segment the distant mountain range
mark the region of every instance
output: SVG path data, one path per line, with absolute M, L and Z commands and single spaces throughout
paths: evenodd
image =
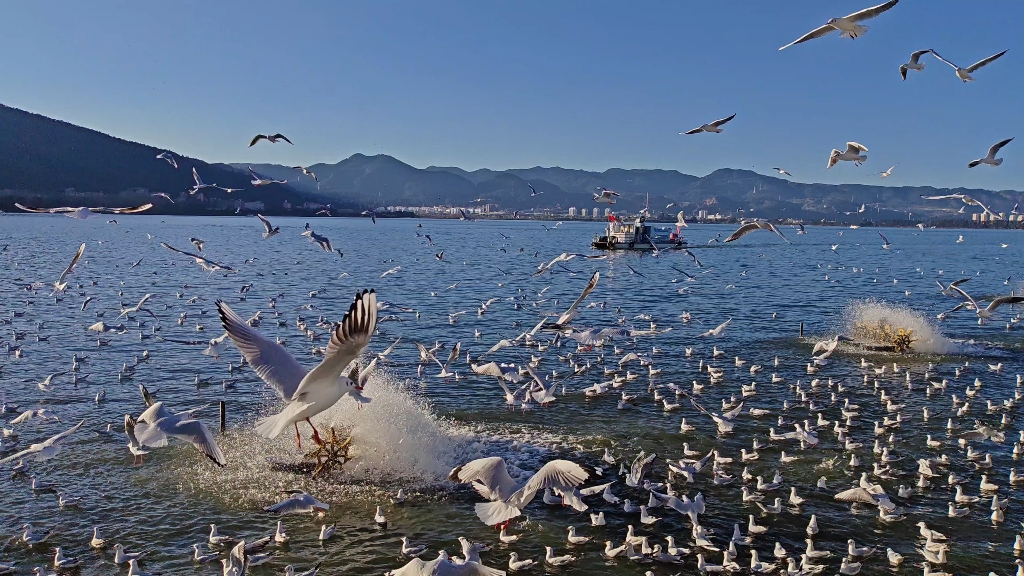
M 539 167 L 499 171 L 486 169 L 468 171 L 455 167 L 416 168 L 387 155 L 368 156 L 356 154 L 335 164 L 319 164 L 309 167 L 318 177 L 318 183 L 289 167 L 270 164 L 252 165 L 255 170 L 279 179 L 288 179 L 290 185 L 304 191 L 321 193 L 340 201 L 370 203 L 376 206 L 411 206 L 492 204 L 502 209 L 516 210 L 609 207 L 593 201 L 593 192 L 601 186 L 622 194 L 612 209 L 634 211 L 648 204 L 652 212 L 671 214 L 684 209 L 689 215 L 699 210 L 742 217 L 791 218 L 815 222 L 823 219 L 847 222 L 922 219 L 969 219 L 977 207 L 958 213 L 963 204 L 957 200 L 925 201 L 920 195 L 967 194 L 981 201 L 997 212 L 1009 212 L 1017 202 L 1024 203 L 1024 193 L 1017 191 L 994 191 L 971 189 L 938 189 L 933 187 L 809 184 L 738 169 L 719 169 L 701 178 L 672 170 L 616 168 L 598 172 L 551 167 Z M 531 195 L 531 185 L 539 194 Z
M 957 200 L 924 201 L 920 195 L 968 194 L 998 212 L 1008 212 L 1018 203 L 1024 203 L 1024 193 L 1012 191 L 802 183 L 750 171 L 722 168 L 700 178 L 673 170 L 614 168 L 598 172 L 552 167 L 468 171 L 455 167 L 413 167 L 390 156 L 357 154 L 333 164 L 317 164 L 309 167 L 318 177 L 319 183 L 292 167 L 270 164 L 251 164 L 252 168 L 265 176 L 288 181 L 286 185 L 251 186 L 247 164 L 211 164 L 176 154 L 178 169 L 155 157 L 164 150 L 133 142 L 0 104 L 0 209 L 9 210 L 14 202 L 45 205 L 128 205 L 154 201 L 158 213 L 233 213 L 236 201 L 264 203 L 267 214 L 281 214 L 286 201 L 297 209 L 302 203 L 330 203 L 333 214 L 350 214 L 365 208 L 393 206 L 468 206 L 488 204 L 502 210 L 550 209 L 559 216 L 571 208 L 610 207 L 593 201 L 593 192 L 602 186 L 621 194 L 613 209 L 634 212 L 646 205 L 656 214 L 672 215 L 683 209 L 689 216 L 700 210 L 737 217 L 790 218 L 808 221 L 877 222 L 968 219 L 978 208 L 957 212 L 965 206 Z M 204 200 L 182 193 L 191 188 L 193 166 L 205 182 L 242 190 L 232 194 L 210 188 L 203 191 Z M 174 204 L 151 195 L 163 191 L 176 200 Z
M 224 211 L 230 212 L 235 201 L 265 202 L 267 214 L 282 214 L 285 199 L 296 206 L 309 201 L 320 202 L 322 196 L 279 185 L 251 186 L 249 174 L 221 165 L 215 165 L 176 154 L 177 169 L 155 156 L 165 150 L 118 138 L 51 118 L 0 105 L 0 209 L 11 210 L 14 202 L 49 207 L 57 205 L 136 205 L 148 202 L 156 204 L 155 211 L 165 213 L 196 213 Z M 205 182 L 242 190 L 231 194 L 212 188 L 202 190 L 203 203 L 198 195 L 181 198 L 181 194 L 194 184 L 192 173 L 193 166 Z M 164 192 L 174 199 L 175 203 L 153 196 L 156 192 Z

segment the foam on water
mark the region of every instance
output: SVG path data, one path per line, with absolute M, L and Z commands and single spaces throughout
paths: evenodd
M 942 334 L 938 327 L 922 313 L 903 305 L 871 300 L 853 302 L 845 309 L 844 320 L 846 332 L 851 334 L 856 324 L 877 325 L 881 320 L 896 328 L 901 328 L 913 331 L 913 342 L 911 347 L 914 352 L 925 354 L 952 354 L 960 351 L 957 344 Z
M 398 487 L 429 492 L 442 488 L 448 473 L 456 465 L 475 458 L 498 455 L 506 458 L 511 476 L 518 477 L 526 470 L 536 470 L 543 461 L 551 458 L 553 445 L 563 448 L 579 445 L 580 439 L 511 426 L 469 425 L 438 416 L 427 401 L 416 394 L 411 381 L 401 382 L 385 371 L 378 369 L 368 380 L 364 393 L 371 401 L 360 406 L 350 398 L 344 398 L 333 407 L 314 418 L 314 423 L 323 435 L 328 426 L 350 429 L 352 438 L 350 454 L 354 459 L 330 477 L 314 480 L 306 474 L 297 474 L 292 466 L 302 461 L 301 455 L 313 447 L 308 426 L 300 423 L 304 449 L 297 451 L 292 427 L 275 439 L 261 438 L 253 432 L 251 419 L 221 436 L 218 441 L 228 461 L 226 469 L 220 469 L 196 458 L 190 447 L 168 464 L 181 489 L 207 493 L 231 502 L 243 501 L 264 505 L 282 489 L 301 488 L 329 502 L 340 499 L 375 498 Z M 279 410 L 280 404 L 271 404 L 270 410 Z

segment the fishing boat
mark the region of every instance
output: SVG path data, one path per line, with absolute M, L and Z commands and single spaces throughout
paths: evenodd
M 682 248 L 687 245 L 678 225 L 675 231 L 666 235 L 655 233 L 652 226 L 646 224 L 646 218 L 642 214 L 633 219 L 620 219 L 613 215 L 609 215 L 604 234 L 594 236 L 592 243 L 592 248 L 604 250 L 629 250 L 654 251 L 665 249 Z

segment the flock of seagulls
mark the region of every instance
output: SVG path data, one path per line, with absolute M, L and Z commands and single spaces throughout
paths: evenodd
M 597 451 L 560 448 L 548 451 L 532 473 L 510 463 L 508 454 L 479 456 L 456 466 L 448 477 L 453 486 L 465 485 L 479 497 L 473 511 L 480 524 L 498 527 L 493 544 L 461 539 L 462 556 L 450 556 L 442 549 L 428 561 L 431 544 L 396 536 L 396 553 L 404 557 L 389 574 L 497 574 L 550 568 L 570 570 L 599 561 L 638 566 L 652 573 L 748 571 L 798 576 L 831 569 L 850 576 L 869 566 L 923 564 L 923 573 L 934 574 L 956 560 L 956 540 L 923 536 L 920 544 L 896 538 L 877 548 L 838 521 L 852 504 L 857 519 L 873 514 L 881 530 L 915 522 L 950 532 L 946 522 L 970 522 L 975 516 L 1003 531 L 1013 510 L 1011 487 L 1022 481 L 999 446 L 1013 442 L 1015 454 L 1024 454 L 1024 438 L 1014 440 L 1013 421 L 1024 393 L 1021 377 L 1015 390 L 1001 385 L 1002 365 L 987 370 L 972 363 L 907 367 L 885 360 L 849 362 L 848 338 L 841 334 L 814 344 L 806 360 L 750 350 L 731 357 L 722 348 L 738 324 L 733 318 L 699 319 L 685 312 L 680 324 L 708 323 L 692 336 L 709 347 L 686 346 L 674 360 L 658 360 L 673 343 L 661 320 L 645 314 L 610 325 L 587 325 L 587 310 L 607 304 L 586 302 L 602 291 L 598 269 L 563 313 L 539 319 L 534 328 L 502 339 L 482 353 L 472 354 L 460 344 L 416 345 L 415 374 L 422 380 L 497 382 L 495 403 L 516 410 L 572 410 L 581 401 L 626 415 L 648 404 L 664 414 L 678 414 L 679 453 L 660 455 L 632 446 L 605 445 Z M 243 427 L 270 438 L 292 430 L 300 448 L 308 425 L 313 444 L 324 442 L 319 416 L 342 399 L 362 405 L 373 401 L 365 386 L 385 363 L 402 372 L 400 338 L 383 343 L 378 354 L 368 349 L 380 326 L 379 312 L 398 308 L 367 289 L 356 294 L 340 322 L 298 320 L 301 331 L 323 334 L 318 363 L 310 370 L 278 340 L 258 329 L 263 310 L 246 320 L 222 299 L 214 303 L 222 334 L 192 343 L 216 359 L 237 348 L 241 366 L 276 392 L 281 407 Z M 219 448 L 217 435 L 199 418 L 203 407 L 177 411 L 140 385 L 143 408 L 123 415 L 124 451 L 140 469 L 152 465 L 151 454 L 175 442 L 190 446 L 213 467 L 232 467 L 231 456 Z M 239 575 L 275 558 L 266 546 L 291 539 L 280 522 L 271 535 L 240 541 L 216 532 L 188 552 L 196 563 L 221 561 L 225 574 Z M 0 464 L 27 473 L 33 463 L 74 460 L 71 444 L 88 422 L 83 422 L 3 455 Z M 955 310 L 971 311 L 983 322 L 1024 300 L 1011 294 L 981 301 L 966 292 L 968 278 L 938 284 L 943 296 L 960 300 Z M 331 514 L 328 501 L 294 489 L 264 509 L 268 514 Z M 36 568 L 45 574 L 68 567 L 75 542 L 27 526 L 18 537 L 23 546 L 62 546 L 52 566 Z M 146 293 L 136 302 L 120 304 L 115 322 L 161 322 L 160 295 Z M 87 252 L 83 243 L 55 284 L 57 300 L 86 295 L 80 268 Z M 566 253 L 544 261 L 518 282 L 560 274 L 572 276 L 572 262 L 607 262 L 606 257 Z M 202 238 L 191 237 L 194 253 L 164 246 L 191 259 L 208 271 L 229 275 L 240 270 L 206 256 L 217 249 Z M 9 427 L 23 427 L 30 419 L 54 427 L 56 417 L 44 406 L 13 409 Z M 564 528 L 561 546 L 531 526 L 538 513 Z M 727 244 L 760 229 L 789 240 L 769 222 L 750 222 L 722 241 Z M 381 503 L 365 520 L 381 529 L 403 531 Z M 527 311 L 531 298 L 525 283 L 507 305 L 513 313 Z M 431 240 L 429 259 L 449 273 L 453 247 L 436 251 Z M 281 229 L 258 215 L 263 240 L 280 241 Z M 51 395 L 67 372 L 53 372 L 38 388 Z M 143 574 L 144 557 L 124 561 L 133 576 Z M 333 524 L 320 526 L 323 539 L 345 537 Z M 477 316 L 486 317 L 502 298 L 481 302 Z M 661 374 L 668 367 L 691 383 L 675 384 Z M 280 316 L 277 300 L 284 294 L 269 299 L 271 317 Z M 492 557 L 499 546 L 506 554 L 499 569 Z M 462 323 L 465 311 L 450 313 L 449 324 Z M 381 277 L 402 279 L 400 264 Z M 529 553 L 537 539 L 544 543 L 542 556 Z M 693 283 L 705 266 L 694 258 Z M 552 361 L 566 364 L 565 371 L 546 368 Z M 946 392 L 964 383 L 967 395 Z M 392 497 L 394 507 L 409 497 L 400 493 Z M 239 290 L 244 298 L 254 287 L 250 281 Z M 932 507 L 948 491 L 940 513 Z M 840 549 L 830 543 L 854 538 Z M 893 246 L 880 232 L 883 250 Z M 982 514 L 983 500 L 996 507 Z M 180 343 L 164 336 L 166 346 Z
M 865 34 L 869 29 L 862 22 L 876 17 L 895 7 L 900 0 L 889 0 L 881 4 L 861 10 L 843 17 L 829 19 L 826 23 L 802 36 L 796 40 L 779 48 L 780 51 L 795 45 L 826 36 L 838 30 L 841 38 L 857 39 Z M 906 80 L 908 71 L 923 71 L 926 64 L 920 59 L 929 54 L 954 68 L 957 77 L 965 83 L 975 80 L 972 74 L 1006 54 L 1007 50 L 1002 51 L 963 68 L 942 57 L 934 49 L 925 49 L 912 52 L 909 61 L 899 66 L 899 72 L 903 80 Z M 826 168 L 832 168 L 838 161 L 852 161 L 857 167 L 867 160 L 867 148 L 855 142 L 848 142 L 846 150 L 832 149 Z M 993 146 L 985 158 L 971 161 L 968 166 L 973 168 L 981 164 L 998 167 L 1003 161 L 995 157 L 1001 148 L 1014 139 L 1008 138 Z M 734 118 L 735 114 L 678 134 L 690 135 L 704 132 L 719 133 L 723 131 L 721 127 Z M 895 165 L 886 171 L 877 173 L 883 179 L 891 176 Z M 776 167 L 772 169 L 782 175 L 793 176 L 789 172 L 781 168 Z
M 563 253 L 526 272 L 501 270 L 500 295 L 479 295 L 478 318 L 504 305 L 515 318 L 510 334 L 475 356 L 461 341 L 399 348 L 400 336 L 373 353 L 370 342 L 385 338 L 380 323 L 421 317 L 419 311 L 379 299 L 376 289 L 357 292 L 340 321 L 309 317 L 328 289 L 310 291 L 293 325 L 312 343 L 316 365 L 309 369 L 280 341 L 258 329 L 265 316 L 287 326 L 277 302 L 293 295 L 277 294 L 247 320 L 218 295 L 215 317 L 183 306 L 176 322 L 196 321 L 196 332 L 214 328 L 218 336 L 191 341 L 158 336 L 160 324 L 172 317 L 155 305 L 169 294 L 146 294 L 131 306 L 119 301 L 117 324 L 95 323 L 97 354 L 117 350 L 113 337 L 131 333 L 164 346 L 187 345 L 217 361 L 233 347 L 241 357 L 228 373 L 264 382 L 277 396 L 275 412 L 240 426 L 268 439 L 293 430 L 297 449 L 302 449 L 301 425 L 309 427 L 313 444 L 324 446 L 322 414 L 342 401 L 373 405 L 366 386 L 382 367 L 446 387 L 471 384 L 489 392 L 496 407 L 528 412 L 604 410 L 629 429 L 651 427 L 650 409 L 673 419 L 669 454 L 644 450 L 642 432 L 632 442 L 594 446 L 555 445 L 534 450 L 536 471 L 525 471 L 513 452 L 469 458 L 451 469 L 444 488 L 473 497 L 475 521 L 495 529 L 491 544 L 458 537 L 461 555 L 450 556 L 441 542 L 420 543 L 396 534 L 393 576 L 489 576 L 528 571 L 594 573 L 596 563 L 646 575 L 741 572 L 809 576 L 827 571 L 849 576 L 874 570 L 921 571 L 924 576 L 946 576 L 980 526 L 993 534 L 991 548 L 1004 562 L 992 570 L 1024 572 L 1024 535 L 1006 516 L 1016 514 L 1015 490 L 1024 480 L 1014 465 L 1024 453 L 1024 434 L 1015 423 L 1024 397 L 1024 377 L 1005 373 L 1002 362 L 986 366 L 960 358 L 912 359 L 883 354 L 851 361 L 862 349 L 844 334 L 779 349 L 726 351 L 729 336 L 747 321 L 688 312 L 670 320 L 643 313 L 631 318 L 607 301 L 586 303 L 601 295 L 601 271 L 596 269 L 564 313 L 538 314 L 559 304 L 528 283 L 550 275 L 586 279 L 579 262 L 616 264 L 605 257 Z M 53 488 L 34 474 L 82 456 L 69 447 L 89 420 L 67 427 L 56 413 L 74 409 L 62 403 L 19 406 L 2 391 L 0 414 L 10 415 L 0 437 L 0 464 L 36 496 Z M 139 471 L 154 464 L 145 457 L 176 442 L 190 446 L 206 468 L 231 468 L 232 462 L 200 415 L 206 406 L 176 412 L 141 384 L 141 410 L 121 416 L 98 435 L 118 437 L 118 447 Z M 262 508 L 276 520 L 272 535 L 241 539 L 221 533 L 216 524 L 187 554 L 198 565 L 220 561 L 223 576 L 243 576 L 260 565 L 277 563 L 271 546 L 286 546 L 292 539 L 281 515 L 307 515 L 318 520 L 331 513 L 331 504 L 300 489 L 288 489 L 283 498 Z M 146 555 L 102 539 L 100 525 L 89 536 L 39 530 L 28 517 L 0 550 L 0 574 L 18 573 L 20 566 L 1 557 L 10 549 L 26 558 L 52 547 L 52 563 L 31 569 L 36 576 L 79 570 L 86 563 L 74 549 L 113 550 L 108 558 L 131 576 L 145 576 Z M 940 295 L 959 300 L 950 312 L 969 311 L 983 324 L 1024 301 L 1024 296 L 973 297 L 966 277 L 947 284 L 937 279 Z M 83 242 L 52 287 L 53 305 L 80 298 L 71 308 L 85 313 L 97 284 L 71 283 L 81 272 L 86 246 Z M 781 49 L 837 32 L 855 40 L 868 30 L 862 23 L 895 7 L 893 0 L 828 22 Z M 204 239 L 192 237 L 194 253 L 160 242 L 165 249 L 225 278 L 246 270 L 209 258 Z M 40 309 L 27 305 L 0 324 L 11 327 L 11 339 L 0 342 L 11 362 L 22 361 L 29 329 L 14 321 Z M 92 385 L 80 371 L 89 358 L 73 354 L 70 371 L 53 371 L 32 389 L 51 396 L 69 372 L 73 387 Z M 448 267 L 456 257 L 422 234 L 431 250 L 420 266 L 437 266 L 454 291 L 462 281 Z M 101 214 L 136 214 L 153 205 L 131 208 L 18 208 L 85 219 Z M 404 531 L 382 503 L 362 520 L 382 531 Z M 828 164 L 866 161 L 866 146 L 848 141 L 845 151 L 832 150 Z M 730 243 L 760 229 L 791 241 L 771 222 L 747 222 L 721 242 Z M 117 383 L 129 381 L 152 360 L 147 351 L 117 372 Z M 379 282 L 403 282 L 403 263 L 388 260 Z M 682 251 L 693 259 L 694 275 L 674 267 L 691 286 L 709 271 L 691 252 Z M 301 234 L 327 253 L 342 252 L 307 225 Z M 617 323 L 583 325 L 593 308 L 614 312 Z M 264 241 L 282 242 L 280 228 L 258 213 Z M 969 166 L 1002 164 L 997 154 L 1012 138 L 997 144 Z M 955 200 L 993 212 L 965 193 L 923 197 L 929 200 Z M 682 133 L 719 133 L 736 114 Z M 319 542 L 347 537 L 334 523 L 319 526 Z M 900 74 L 924 69 L 927 50 L 915 52 Z M 33 426 L 60 430 L 24 447 L 19 436 L 35 434 Z M 470 306 L 447 311 L 450 327 L 472 318 Z M 1006 51 L 956 72 L 963 81 Z M 280 133 L 255 136 L 249 144 L 292 142 Z M 321 563 L 305 570 L 283 566 L 285 576 L 317 576 Z M 593 201 L 614 204 L 618 193 L 599 187 Z M 239 289 L 239 303 L 266 277 L 262 273 Z M 254 186 L 283 182 L 248 169 Z M 652 281 L 629 263 L 617 276 Z M 83 505 L 71 495 L 58 494 L 60 509 Z M 34 297 L 49 284 L 35 281 L 20 288 Z M 402 507 L 410 496 L 398 489 L 390 504 Z M 207 187 L 193 167 L 193 194 Z M 47 342 L 40 319 L 34 329 L 37 344 Z M 102 407 L 108 393 L 103 389 L 88 401 Z M 33 513 L 43 518 L 47 502 L 39 497 Z M 201 307 L 201 295 L 185 301 L 185 285 L 177 299 Z M 141 258 L 120 271 L 129 274 L 143 263 Z M 173 154 L 156 156 L 177 169 Z M 882 249 L 896 251 L 881 231 Z M 678 334 L 689 325 L 693 342 Z M 390 360 L 407 353 L 410 363 Z

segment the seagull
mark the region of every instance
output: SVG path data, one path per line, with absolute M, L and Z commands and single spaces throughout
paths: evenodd
M 776 167 L 771 168 L 781 174 L 789 176 L 792 176 L 792 174 L 782 168 Z
M 281 413 L 257 421 L 256 431 L 259 435 L 270 438 L 276 437 L 290 424 L 294 424 L 297 443 L 302 446 L 296 423 L 305 419 L 313 429 L 315 442 L 323 443 L 309 418 L 331 407 L 347 394 L 359 400 L 363 389 L 358 380 L 358 367 L 347 377 L 342 375 L 350 363 L 357 358 L 369 342 L 377 324 L 377 306 L 375 290 L 365 290 L 356 296 L 344 318 L 333 332 L 323 360 L 316 368 L 307 372 L 292 355 L 279 344 L 265 337 L 236 314 L 222 301 L 216 302 L 222 325 L 256 373 L 284 399 L 289 402 Z
M 966 68 L 962 68 L 940 56 L 938 53 L 932 50 L 932 54 L 938 59 L 953 67 L 958 78 L 959 78 L 965 83 L 975 80 L 970 74 L 1003 56 L 1009 50 L 1004 50 L 1001 52 L 983 59 Z
M 195 184 L 190 191 L 190 195 L 193 195 L 200 190 L 206 188 L 213 188 L 217 187 L 216 184 L 205 184 L 200 177 L 196 170 L 193 166 L 192 173 L 195 183 Z
M 292 169 L 300 170 L 303 174 L 309 176 L 314 179 L 314 181 L 318 183 L 317 176 L 311 171 L 310 171 L 308 167 L 298 166 L 293 166 Z
M 887 178 L 887 177 L 891 176 L 892 172 L 899 164 L 898 162 L 896 165 L 891 166 L 888 170 L 881 172 L 877 174 L 883 179 Z
M 153 207 L 152 202 L 135 207 L 116 208 L 100 207 L 67 207 L 45 208 L 34 208 L 15 203 L 16 207 L 24 211 L 34 213 L 63 214 L 73 219 L 83 220 L 103 214 L 131 214 L 140 213 L 148 210 Z
M 26 449 L 4 458 L 0 460 L 0 464 L 4 464 L 15 460 L 24 459 L 28 459 L 42 462 L 53 458 L 60 452 L 62 443 L 85 423 L 85 419 L 78 423 L 78 424 L 67 430 L 51 437 L 40 443 L 32 444 Z
M 728 326 L 732 319 L 731 318 L 726 321 L 715 328 L 707 331 L 701 334 L 700 333 L 700 337 L 706 337 L 713 336 L 718 337 L 724 329 Z
M 884 235 L 879 231 L 878 233 L 881 238 L 882 238 L 883 242 L 882 248 L 887 250 L 889 249 L 891 245 L 890 243 Z
M 1024 296 L 1003 296 L 995 298 L 990 302 L 986 308 L 981 308 L 975 300 L 958 286 L 949 287 L 957 292 L 970 303 L 979 318 L 979 322 L 992 316 L 994 311 L 999 307 L 1005 304 L 1014 304 L 1024 302 Z
M 580 465 L 567 460 L 553 460 L 545 464 L 524 485 L 519 485 L 510 477 L 504 460 L 498 456 L 470 461 L 453 469 L 449 475 L 450 480 L 462 483 L 468 483 L 482 496 L 491 501 L 486 503 L 478 503 L 475 507 L 478 518 L 487 525 L 501 524 L 520 515 L 522 511 L 534 498 L 539 490 L 554 489 L 562 493 L 563 500 L 571 499 L 577 501 L 579 497 L 573 496 L 573 490 L 590 476 Z M 578 502 L 585 511 L 586 506 Z
M 619 197 L 620 194 L 606 188 L 598 187 L 597 189 L 601 194 L 595 193 L 592 195 L 595 202 L 602 203 L 616 204 L 614 197 Z
M 527 184 L 531 191 L 531 197 L 534 197 L 544 193 L 542 192 L 538 192 L 528 181 Z
M 276 133 L 278 134 L 270 135 L 258 134 L 253 138 L 248 146 L 251 147 L 261 140 L 266 140 L 271 143 L 277 143 L 280 139 L 290 144 L 294 144 L 290 140 L 281 133 Z
M 304 491 L 295 489 L 282 491 L 290 496 L 282 501 L 264 508 L 264 511 L 279 514 L 294 514 L 315 513 L 319 511 L 326 512 L 330 508 L 329 504 L 324 503 Z
M 310 237 L 310 241 L 317 244 L 326 252 L 333 252 L 333 248 L 329 239 L 316 233 L 312 228 L 301 233 L 301 236 L 305 236 Z
M 258 186 L 274 184 L 283 184 L 287 183 L 287 180 L 278 180 L 267 177 L 257 173 L 250 167 L 247 168 L 252 178 L 251 182 L 254 186 Z
M 735 113 L 730 116 L 705 124 L 685 132 L 679 133 L 682 135 L 688 135 L 697 134 L 703 132 L 720 133 L 724 130 L 720 127 L 732 120 L 736 115 Z
M 868 28 L 857 23 L 877 16 L 887 11 L 896 5 L 899 0 L 889 0 L 882 4 L 859 11 L 841 18 L 831 18 L 822 26 L 778 49 L 781 51 L 791 46 L 824 36 L 836 30 L 842 31 L 840 37 L 855 39 L 867 32 Z
M 986 157 L 971 161 L 968 165 L 969 168 L 973 168 L 981 164 L 986 164 L 994 167 L 1002 164 L 1003 160 L 1002 158 L 995 158 L 996 154 L 998 154 L 1001 149 L 1015 138 L 1011 137 L 997 143 L 989 148 Z
M 135 434 L 136 420 L 130 414 L 126 414 L 124 423 L 125 431 L 129 441 L 127 445 L 130 451 L 133 455 L 133 466 L 141 459 L 144 464 L 144 455 L 149 453 L 146 446 L 140 444 Z
M 264 217 L 260 214 L 256 214 L 257 218 L 262 222 L 265 228 L 265 231 L 262 235 L 263 239 L 267 239 L 280 233 L 280 227 L 273 227 L 269 221 Z
M 226 459 L 209 430 L 202 422 L 191 417 L 190 412 L 173 414 L 164 407 L 163 402 L 153 402 L 137 419 L 134 428 L 137 443 L 150 448 L 159 448 L 167 445 L 169 438 L 176 438 L 190 443 L 221 468 L 227 464 Z
M 584 299 L 591 294 L 596 287 L 600 277 L 598 269 L 592 276 L 580 295 L 560 317 L 556 321 L 553 325 L 547 325 L 555 328 L 562 329 L 574 319 L 578 313 L 578 308 Z
M 727 238 L 723 241 L 726 243 L 734 241 L 749 233 L 759 229 L 772 231 L 773 232 L 787 242 L 790 242 L 785 237 L 781 231 L 769 222 L 763 221 L 757 221 L 743 225 Z
M 142 297 L 138 303 L 134 306 L 126 308 L 122 308 L 117 320 L 132 313 L 145 312 L 154 318 L 157 318 L 150 310 L 143 308 L 143 307 L 153 295 L 153 294 L 148 293 Z
M 66 289 L 68 282 L 66 281 L 66 277 L 71 274 L 84 253 L 86 244 L 82 243 L 78 249 L 70 264 L 68 266 L 62 273 L 58 279 L 54 284 L 53 295 L 59 294 L 63 294 Z M 85 306 L 83 304 L 83 311 Z
M 867 160 L 867 156 L 859 153 L 868 151 L 868 149 L 862 145 L 855 142 L 847 142 L 847 148 L 844 152 L 837 149 L 831 151 L 827 167 L 830 168 L 835 165 L 838 161 L 853 161 L 858 166 Z
M 921 198 L 927 200 L 956 199 L 961 200 L 964 204 L 978 206 L 982 208 L 984 212 L 989 214 L 992 219 L 1001 219 L 1003 218 L 993 212 L 979 201 L 970 196 L 963 194 L 949 194 L 947 195 L 931 196 L 921 195 Z
M 906 80 L 908 70 L 922 71 L 925 67 L 926 64 L 919 62 L 920 57 L 933 51 L 929 49 L 925 50 L 915 51 L 911 55 L 909 62 L 902 64 L 899 68 L 901 76 L 904 81 Z
M 223 270 L 229 272 L 235 272 L 235 269 L 223 264 L 218 263 L 196 254 L 177 249 L 164 242 L 161 242 L 161 246 L 172 251 L 194 258 L 196 263 L 200 265 L 204 270 L 211 271 Z
M 156 158 L 166 160 L 173 168 L 177 169 L 178 167 L 176 160 L 173 155 L 173 154 L 167 151 L 164 151 L 157 155 Z

